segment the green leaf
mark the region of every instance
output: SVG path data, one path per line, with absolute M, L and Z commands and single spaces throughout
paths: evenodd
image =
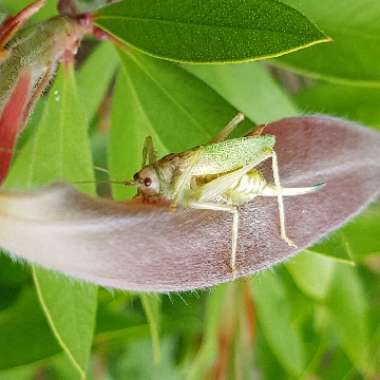
M 31 19 L 31 23 L 36 23 L 47 19 L 56 15 L 57 15 L 57 0 L 50 0 L 45 2 L 47 3 L 42 7 L 40 11 L 35 14 Z M 10 14 L 14 15 L 30 4 L 33 1 L 27 0 L 1 0 L 1 7 L 7 10 Z
M 291 311 L 286 290 L 279 276 L 272 272 L 266 271 L 260 273 L 253 278 L 253 295 L 256 303 L 258 320 L 264 335 L 270 347 L 283 367 L 293 376 L 300 376 L 306 366 L 305 359 L 304 344 L 300 332 L 291 322 Z
M 29 278 L 29 274 L 27 269 L 18 262 L 12 260 L 9 256 L 5 254 L 0 251 L 0 285 L 5 285 L 14 287 L 23 283 Z
M 34 281 L 41 305 L 44 311 L 50 326 L 60 345 L 63 349 L 73 365 L 80 374 L 81 379 L 85 379 L 88 364 L 90 356 L 90 352 L 95 324 L 96 304 L 96 299 L 97 287 L 87 284 L 82 284 L 63 277 L 59 277 L 55 274 L 40 268 L 34 267 L 33 269 Z
M 71 68 L 65 71 L 61 68 L 53 86 L 50 91 L 40 122 L 34 133 L 22 149 L 15 161 L 6 182 L 8 187 L 23 188 L 37 188 L 59 180 L 72 181 L 72 182 L 93 179 L 92 162 L 90 148 L 87 133 L 87 119 L 80 104 L 73 72 Z M 94 194 L 96 187 L 92 184 L 77 186 L 82 190 Z
M 20 295 L 17 301 L 12 307 L 0 312 L 0 369 L 8 369 L 19 366 L 27 365 L 51 356 L 61 351 L 61 350 L 49 328 L 44 315 L 38 303 L 36 292 L 27 285 Z
M 7 14 L 5 13 L 0 12 L 0 24 L 4 21 L 7 16 Z
M 140 297 L 147 319 L 149 323 L 150 330 L 152 341 L 153 355 L 154 361 L 157 365 L 160 361 L 160 331 L 159 333 L 160 327 L 160 303 L 161 303 L 159 295 L 155 295 L 141 294 Z
M 251 62 L 238 65 L 234 64 L 198 65 L 183 64 L 184 68 L 202 80 L 223 97 L 231 104 L 246 115 L 248 118 L 258 124 L 271 122 L 281 118 L 298 115 L 298 111 L 295 105 L 277 84 L 263 65 L 259 63 Z
M 154 0 L 126 0 L 102 9 L 95 14 L 95 24 L 128 44 L 156 57 L 185 62 L 227 62 L 260 59 L 277 56 L 309 46 L 326 41 L 326 36 L 305 17 L 294 9 L 274 0 L 225 0 L 221 2 L 217 0 L 168 0 L 158 2 Z
M 359 371 L 365 374 L 369 374 L 372 369 L 372 364 L 370 360 L 369 352 L 368 317 L 367 313 L 368 309 L 367 300 L 359 277 L 354 268 L 343 265 L 337 265 L 327 300 L 327 305 L 332 323 L 339 336 L 341 343 L 343 349 Z
M 118 76 L 113 101 L 112 126 L 109 144 L 109 164 L 112 178 L 118 180 L 132 177 L 135 172 L 140 169 L 142 159 L 141 155 L 144 139 L 148 135 L 152 136 L 159 157 L 169 152 L 183 151 L 199 144 L 206 143 L 236 115 L 237 111 L 221 97 L 203 82 L 176 65 L 171 63 L 159 60 L 128 50 L 128 52 L 120 51 L 122 63 L 122 68 Z M 117 185 L 113 187 L 113 195 L 118 199 L 125 199 L 132 194 L 131 190 Z M 247 128 L 254 128 L 252 123 L 246 121 L 242 124 Z
M 263 380 L 283 379 L 287 379 L 287 374 L 273 353 L 268 344 L 262 331 L 258 328 L 255 338 L 255 357 L 257 362 L 257 366 L 260 370 L 260 374 Z
M 334 273 L 334 267 L 336 263 L 330 258 L 313 252 L 309 250 L 306 250 L 286 263 L 285 265 L 298 287 L 307 295 L 313 298 L 320 300 L 325 298 L 329 289 Z
M 211 291 L 207 298 L 203 336 L 201 345 L 196 355 L 192 360 L 185 378 L 188 380 L 195 380 L 203 378 L 209 369 L 217 354 L 217 347 L 221 315 L 226 298 L 227 292 L 231 291 L 232 284 L 228 284 L 214 287 Z
M 345 85 L 341 85 L 325 83 L 305 89 L 296 95 L 295 100 L 301 109 L 309 113 L 312 112 L 325 113 L 343 117 L 360 122 L 366 125 L 374 127 L 380 130 L 380 89 L 364 87 L 364 88 Z
M 380 27 L 378 21 L 380 14 L 380 3 L 369 0 L 358 1 L 354 0 L 341 1 L 329 0 L 322 1 L 316 0 L 301 1 L 297 0 L 283 0 L 283 2 L 297 9 L 313 21 L 326 33 L 333 39 L 333 43 L 316 46 L 298 53 L 282 57 L 275 61 L 301 73 L 337 82 L 380 87 L 380 68 L 378 64 L 380 57 L 378 46 L 380 42 Z
M 150 342 L 146 340 L 141 340 L 133 342 L 124 347 L 119 359 L 115 366 L 111 371 L 113 379 L 154 380 L 174 380 L 183 379 L 179 373 L 175 366 L 175 357 L 174 355 L 177 348 L 174 339 L 164 339 L 162 346 L 162 358 L 159 364 L 154 364 L 151 359 L 151 355 L 152 355 Z
M 71 364 L 69 359 L 66 355 L 62 353 L 51 358 L 47 363 L 47 368 L 46 368 L 49 374 L 52 370 L 55 376 L 54 379 L 65 380 L 73 380 L 78 379 L 78 374 Z
M 354 262 L 363 260 L 366 257 L 372 255 L 380 255 L 380 244 L 378 236 L 380 221 L 380 206 L 376 204 L 369 208 L 366 212 L 361 215 L 335 233 L 328 239 L 313 247 L 312 250 L 320 253 Z
M 72 66 L 60 70 L 48 98 L 40 123 L 18 156 L 7 181 L 7 186 L 28 187 L 38 187 L 57 180 L 73 181 L 93 178 L 91 155 L 87 133 L 87 121 L 79 100 Z M 89 357 L 95 318 L 97 290 L 93 285 L 80 284 L 51 273 L 43 269 L 34 267 L 33 272 L 34 280 L 40 301 L 51 328 L 60 344 L 80 374 L 84 379 Z M 80 189 L 94 194 L 94 185 L 83 185 Z
M 83 107 L 86 112 L 89 121 L 91 121 L 94 116 L 101 101 L 109 87 L 119 61 L 119 59 L 114 47 L 108 42 L 102 42 L 84 63 L 77 76 L 79 96 Z
M 20 367 L 12 368 L 14 369 L 0 371 L 0 378 L 3 380 L 28 380 L 32 379 L 35 374 L 37 370 L 36 366 L 35 365 L 31 365 L 31 366 Z

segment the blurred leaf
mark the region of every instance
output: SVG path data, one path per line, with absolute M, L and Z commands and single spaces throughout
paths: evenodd
M 49 374 L 46 377 L 59 380 L 74 380 L 78 379 L 78 373 L 75 368 L 71 365 L 70 360 L 65 354 L 60 354 L 53 357 L 46 363 L 47 368 Z
M 271 122 L 280 118 L 290 116 L 294 116 L 298 114 L 297 108 L 290 99 L 278 85 L 271 76 L 264 65 L 252 62 L 238 65 L 235 64 L 197 65 L 186 64 L 181 66 L 202 80 L 240 111 L 241 111 L 251 120 L 258 124 Z
M 316 0 L 303 1 L 299 0 L 283 0 L 283 2 L 297 9 L 318 25 L 321 29 L 333 39 L 332 43 L 314 47 L 300 52 L 283 57 L 275 61 L 299 72 L 321 78 L 342 83 L 351 83 L 357 85 L 366 85 L 376 87 L 380 87 L 380 69 L 378 63 L 380 59 L 379 48 L 379 41 L 380 29 L 378 21 L 380 14 L 380 3 L 369 0 L 358 1 L 354 0 L 341 1 L 329 0 L 322 1 Z
M 229 284 L 216 287 L 213 288 L 207 298 L 203 335 L 201 344 L 194 358 L 193 358 L 186 374 L 186 380 L 196 380 L 204 377 L 204 376 L 210 368 L 217 354 L 217 347 L 220 324 L 221 317 L 221 312 L 223 308 L 226 294 L 233 285 Z
M 231 216 L 220 212 L 180 209 L 173 213 L 167 208 L 141 203 L 141 199 L 121 202 L 93 198 L 79 192 L 66 185 L 56 185 L 39 191 L 22 193 L 0 190 L 0 245 L 18 256 L 70 275 L 106 286 L 132 290 L 157 291 L 174 291 L 200 288 L 231 280 L 232 275 L 225 256 L 231 250 Z M 266 132 L 276 137 L 276 148 L 280 164 L 282 183 L 287 186 L 305 186 L 325 182 L 327 186 L 313 194 L 287 198 L 285 203 L 289 236 L 298 244 L 298 248 L 290 247 L 282 240 L 278 230 L 278 212 L 276 199 L 260 197 L 240 208 L 239 251 L 237 257 L 238 276 L 243 276 L 285 260 L 314 243 L 349 220 L 379 194 L 380 167 L 378 159 L 380 146 L 380 133 L 339 120 L 326 117 L 297 117 L 278 121 L 267 126 Z M 262 168 L 265 177 L 270 178 L 272 165 L 268 162 Z M 39 243 L 46 240 L 47 235 L 51 244 L 45 247 Z M 331 145 L 331 138 L 341 143 Z M 18 231 L 16 240 L 13 232 L 16 227 Z M 365 170 L 363 170 L 363 155 L 365 159 Z M 50 253 L 54 245 L 54 255 Z
M 380 89 L 365 87 L 364 88 L 344 85 L 326 83 L 313 86 L 302 91 L 296 95 L 295 100 L 301 109 L 308 113 L 313 112 L 326 113 L 342 117 L 361 122 L 364 124 L 380 129 Z
M 4 21 L 7 16 L 7 14 L 6 13 L 2 13 L 0 10 L 0 24 Z
M 159 157 L 170 152 L 175 152 L 190 148 L 201 143 L 206 143 L 234 117 L 237 111 L 220 96 L 200 80 L 176 65 L 168 62 L 162 61 L 129 50 L 120 52 L 122 63 L 122 69 L 118 76 L 113 101 L 113 115 L 109 146 L 109 165 L 112 179 L 132 178 L 133 174 L 141 168 L 142 152 L 144 138 L 148 135 L 152 136 Z M 113 194 L 116 199 L 125 199 L 135 191 L 116 184 L 113 188 Z M 245 128 L 252 128 L 253 124 L 248 121 L 244 122 Z
M 149 324 L 152 341 L 153 355 L 154 361 L 157 365 L 160 361 L 160 305 L 161 301 L 159 296 L 155 295 L 141 294 L 140 298 Z
M 291 313 L 287 298 L 286 290 L 279 277 L 273 272 L 267 271 L 260 273 L 253 278 L 253 295 L 256 305 L 259 324 L 266 339 L 270 347 L 284 368 L 293 376 L 300 376 L 306 366 L 304 349 L 302 337 L 299 330 L 292 325 L 290 317 Z
M 61 350 L 49 328 L 44 315 L 39 305 L 37 296 L 33 290 L 28 287 L 25 287 L 16 304 L 10 308 L 0 312 L 0 369 L 7 369 L 23 365 L 27 365 L 48 357 L 61 351 Z
M 180 379 L 179 375 L 175 367 L 174 359 L 175 341 L 167 339 L 162 341 L 162 357 L 159 365 L 153 363 L 151 359 L 153 353 L 152 352 L 151 342 L 145 340 L 133 342 L 126 346 L 117 364 L 113 370 L 111 368 L 111 373 L 115 379 L 152 380 L 175 380 Z
M 31 23 L 35 23 L 40 22 L 56 15 L 57 15 L 57 0 L 48 0 L 38 13 L 36 13 L 31 19 Z M 1 0 L 0 8 L 7 10 L 12 15 L 17 13 L 32 2 L 32 0 Z
M 305 250 L 304 252 L 298 255 L 286 263 L 285 265 L 298 287 L 307 295 L 313 298 L 321 300 L 324 299 L 329 289 L 334 273 L 334 268 L 335 264 L 332 259 L 322 255 L 320 255 L 309 250 Z
M 326 36 L 322 33 L 299 12 L 277 1 L 271 0 L 251 0 L 243 2 L 236 0 L 226 0 L 222 2 L 215 0 L 204 1 L 198 0 L 183 0 L 158 2 L 153 0 L 126 0 L 102 9 L 95 15 L 95 21 L 98 26 L 134 47 L 138 48 L 151 55 L 176 61 L 193 62 L 213 62 L 242 61 L 276 56 L 326 41 Z
M 368 306 L 366 297 L 359 277 L 354 268 L 343 265 L 336 266 L 326 305 L 329 311 L 330 317 L 334 327 L 339 337 L 343 349 L 359 371 L 365 374 L 369 375 L 374 368 L 369 355 L 369 349 L 370 345 L 368 332 Z
M 83 380 L 86 375 L 93 335 L 96 309 L 96 287 L 91 285 L 72 281 L 59 277 L 54 273 L 35 267 L 33 271 L 34 279 L 40 302 L 47 318 L 51 328 L 59 343 L 80 375 Z
M 119 59 L 114 47 L 108 42 L 102 42 L 89 57 L 81 68 L 77 76 L 78 85 L 77 86 L 82 106 L 86 112 L 88 120 L 91 121 L 95 114 L 99 106 L 109 87 L 119 61 Z
M 0 370 L 0 378 L 3 380 L 33 380 L 34 376 L 36 372 L 36 365 L 33 365 L 29 366 L 18 367 L 8 370 Z
M 334 380 L 341 379 L 346 380 L 360 378 L 355 372 L 351 362 L 345 353 L 338 347 L 335 346 L 327 348 L 330 351 L 325 353 L 324 359 L 320 365 L 320 369 L 318 368 L 322 380 Z
M 24 264 L 11 258 L 4 253 L 0 252 L 0 284 L 5 285 L 12 286 L 16 286 L 22 284 L 25 280 L 29 278 L 29 268 Z
M 113 0 L 74 0 L 77 4 L 80 13 L 91 12 L 95 11 L 97 9 L 105 6 Z
M 327 240 L 323 241 L 312 248 L 313 251 L 339 258 L 345 261 L 360 261 L 371 255 L 380 255 L 380 241 L 378 235 L 380 220 L 380 206 L 376 204 L 369 208 L 366 212 L 356 218 L 331 236 Z
M 287 377 L 287 373 L 284 369 L 279 362 L 277 357 L 273 353 L 268 343 L 262 330 L 257 328 L 255 343 L 255 356 L 257 363 L 256 367 L 261 376 L 263 380 L 286 379 Z
M 24 147 L 17 158 L 7 182 L 7 186 L 28 187 L 40 186 L 58 179 L 64 179 L 73 181 L 93 178 L 91 158 L 87 133 L 87 119 L 81 110 L 72 66 L 65 69 L 61 69 L 51 90 L 39 125 L 34 134 Z M 96 308 L 96 287 L 89 285 L 74 283 L 42 269 L 34 267 L 33 272 L 34 279 L 40 301 L 50 325 L 59 342 L 83 378 L 87 368 L 92 340 Z M 84 185 L 81 189 L 94 193 L 94 185 Z M 52 246 L 47 236 L 38 244 L 46 243 L 50 250 Z

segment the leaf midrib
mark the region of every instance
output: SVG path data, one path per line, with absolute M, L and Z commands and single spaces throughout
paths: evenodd
M 323 33 L 316 29 L 317 33 L 304 33 L 306 32 L 298 33 L 285 32 L 263 28 L 253 28 L 238 26 L 223 25 L 213 24 L 202 24 L 194 22 L 189 22 L 179 21 L 167 19 L 147 18 L 127 16 L 110 16 L 100 16 L 96 17 L 96 21 L 101 20 L 123 20 L 121 21 L 130 20 L 136 21 L 147 22 L 152 23 L 153 22 L 165 24 L 173 24 L 185 26 L 193 26 L 211 28 L 215 28 L 231 30 L 256 31 L 272 33 L 277 34 L 282 34 L 294 36 L 300 36 L 317 37 L 319 38 L 324 37 Z

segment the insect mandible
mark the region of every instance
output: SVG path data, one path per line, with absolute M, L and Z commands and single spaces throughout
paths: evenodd
M 239 214 L 238 207 L 251 201 L 258 196 L 277 197 L 281 238 L 290 246 L 297 247 L 287 236 L 286 229 L 283 196 L 292 196 L 310 193 L 319 190 L 323 184 L 308 187 L 292 188 L 285 188 L 281 186 L 277 156 L 274 149 L 275 141 L 275 136 L 268 134 L 261 134 L 263 128 L 244 137 L 225 140 L 228 136 L 244 118 L 243 114 L 239 112 L 209 144 L 196 147 L 191 150 L 170 154 L 157 161 L 151 136 L 146 138 L 143 151 L 142 169 L 136 173 L 131 181 L 125 181 L 124 184 L 136 186 L 139 194 L 148 202 L 163 200 L 169 202 L 172 208 L 178 207 L 211 210 L 227 212 L 233 214 L 230 260 L 229 264 L 234 278 L 237 272 L 236 263 L 236 254 L 238 246 Z M 274 183 L 268 183 L 261 172 L 256 167 L 261 163 L 271 157 Z

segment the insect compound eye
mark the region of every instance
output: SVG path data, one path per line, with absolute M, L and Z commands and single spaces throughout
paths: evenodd
M 146 177 L 144 180 L 144 184 L 147 188 L 148 187 L 152 184 L 152 179 L 150 177 Z

